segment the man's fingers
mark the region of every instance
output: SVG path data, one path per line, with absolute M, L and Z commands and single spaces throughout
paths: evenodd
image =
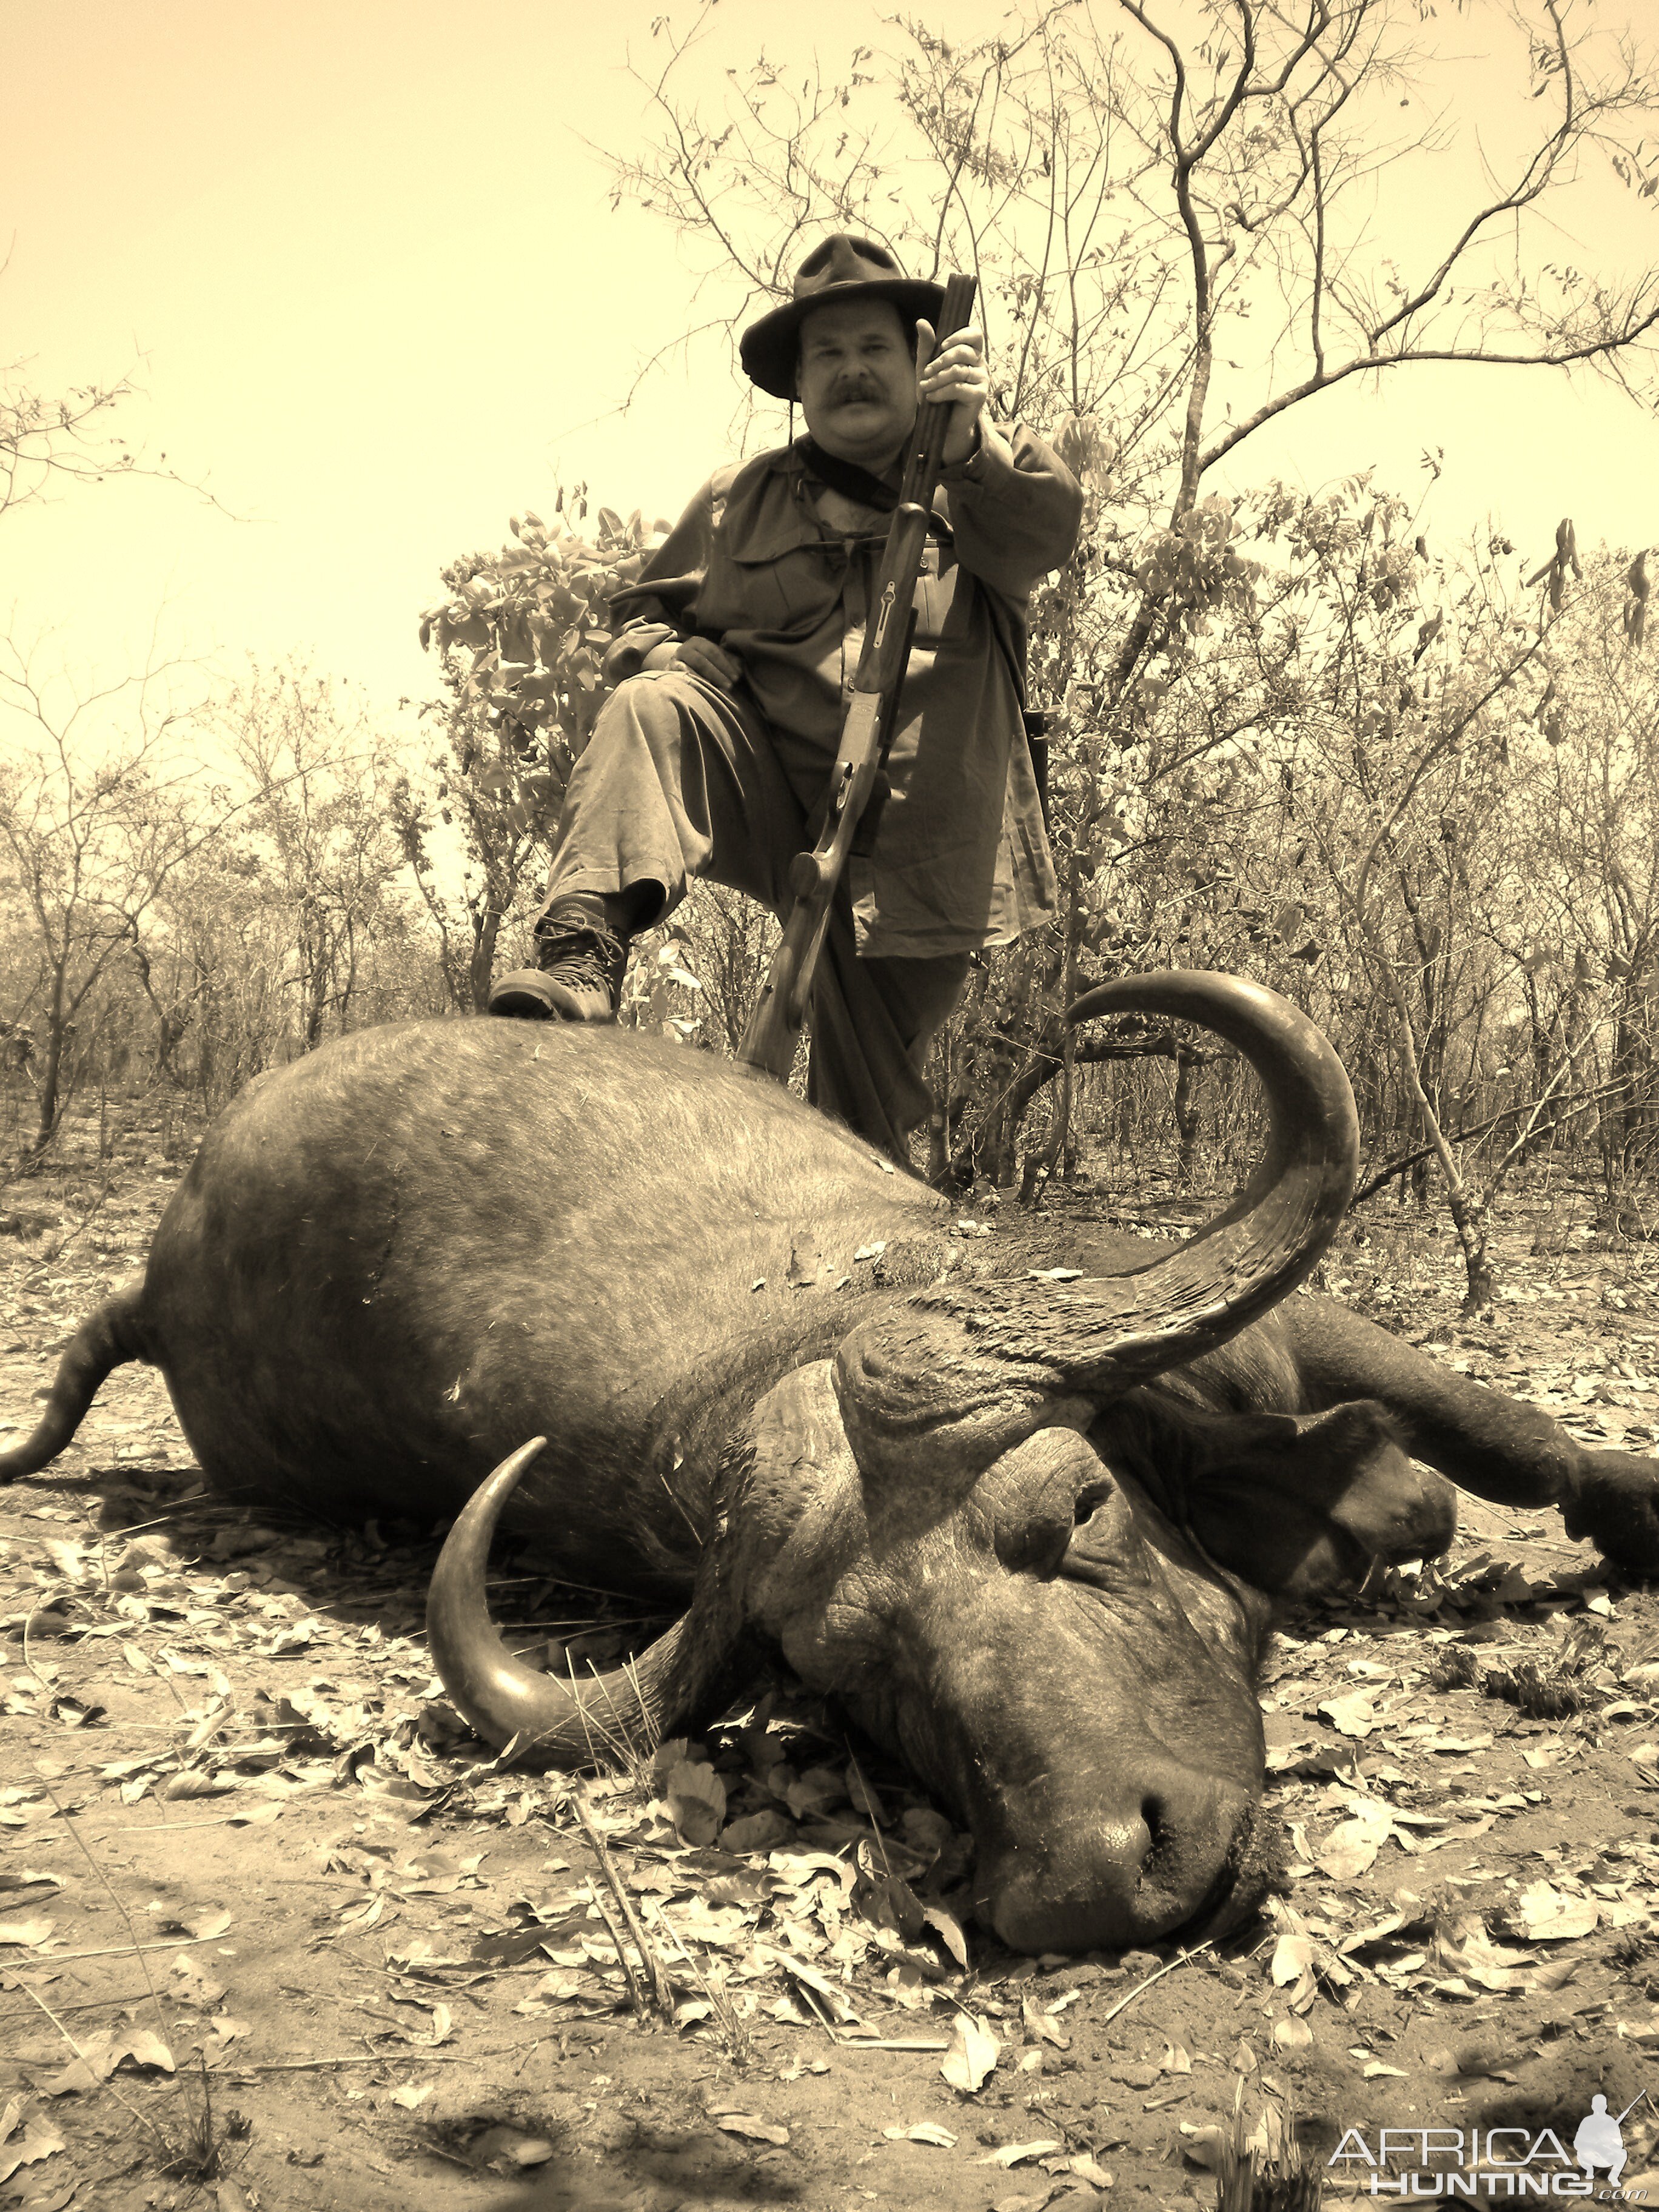
M 983 335 L 976 325 L 966 325 L 939 342 L 932 325 L 924 319 L 917 319 L 917 359 L 920 379 L 924 387 L 956 369 L 982 367 L 984 347 Z
M 741 672 L 741 665 L 736 659 L 710 641 L 694 637 L 683 642 L 677 658 L 678 665 L 720 688 L 730 690 L 735 684 Z

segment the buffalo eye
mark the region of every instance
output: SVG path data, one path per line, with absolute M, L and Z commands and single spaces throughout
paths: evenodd
M 1049 1581 L 1058 1574 L 1071 1540 L 1072 1528 L 1057 1515 L 1041 1515 L 1024 1518 L 1011 1525 L 999 1525 L 995 1534 L 995 1549 L 999 1562 L 1010 1571 Z

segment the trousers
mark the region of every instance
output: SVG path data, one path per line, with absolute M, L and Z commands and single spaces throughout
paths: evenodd
M 805 825 L 832 765 L 819 749 L 770 727 L 740 699 L 681 669 L 638 674 L 622 683 L 605 702 L 571 776 L 557 828 L 543 916 L 570 893 L 636 894 L 636 928 L 655 927 L 682 902 L 690 879 L 702 877 L 757 899 L 781 920 L 791 904 L 787 876 L 791 859 L 809 842 Z M 951 1013 L 966 979 L 970 956 L 858 958 L 845 883 L 839 888 L 811 996 L 808 1097 L 894 1159 L 908 1165 L 908 1132 L 927 1115 L 932 1102 L 920 1073 L 928 1044 Z

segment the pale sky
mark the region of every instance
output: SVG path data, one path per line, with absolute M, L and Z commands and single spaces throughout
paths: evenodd
M 655 0 L 582 8 L 506 0 L 478 11 L 417 0 L 294 0 L 258 9 L 207 0 L 5 0 L 0 234 L 12 243 L 0 290 L 0 354 L 41 390 L 131 373 L 143 389 L 120 417 L 129 440 L 212 489 L 228 514 L 168 485 L 109 482 L 0 521 L 0 614 L 77 671 L 105 674 L 142 659 L 155 633 L 172 653 L 272 660 L 299 652 L 386 703 L 434 688 L 415 630 L 445 562 L 503 538 L 511 511 L 551 508 L 555 483 L 586 479 L 598 501 L 673 514 L 728 448 L 738 386 L 716 358 L 653 374 L 625 419 L 613 414 L 642 360 L 694 318 L 689 265 L 669 232 L 647 215 L 608 208 L 605 172 L 581 137 L 623 146 L 640 132 L 641 99 L 623 70 L 627 49 L 648 56 Z M 1412 493 L 1425 446 L 1446 449 L 1433 520 L 1443 537 L 1492 514 L 1541 562 L 1560 514 L 1574 515 L 1581 544 L 1659 541 L 1659 428 L 1607 391 L 1546 371 L 1407 369 L 1372 396 L 1352 384 L 1311 402 L 1240 453 L 1241 483 L 1281 475 L 1316 485 L 1367 466 Z M 762 0 L 721 0 L 710 64 L 815 48 L 827 70 L 859 40 L 880 38 L 878 8 L 848 0 L 787 12 Z M 1633 225 L 1618 246 L 1650 236 L 1655 204 L 1601 198 L 1563 252 L 1592 268 L 1610 247 L 1607 221 Z M 987 0 L 925 10 L 960 37 L 990 27 Z M 1478 54 L 1484 0 L 1439 23 Z

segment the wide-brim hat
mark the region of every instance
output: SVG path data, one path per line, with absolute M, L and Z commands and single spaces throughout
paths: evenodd
M 778 398 L 793 398 L 799 326 L 807 314 L 829 303 L 868 298 L 884 300 L 893 306 L 908 328 L 922 317 L 937 325 L 945 289 L 934 282 L 908 278 L 890 250 L 872 240 L 840 232 L 830 236 L 810 253 L 795 274 L 792 299 L 769 312 L 743 332 L 739 349 L 742 368 L 760 389 Z

